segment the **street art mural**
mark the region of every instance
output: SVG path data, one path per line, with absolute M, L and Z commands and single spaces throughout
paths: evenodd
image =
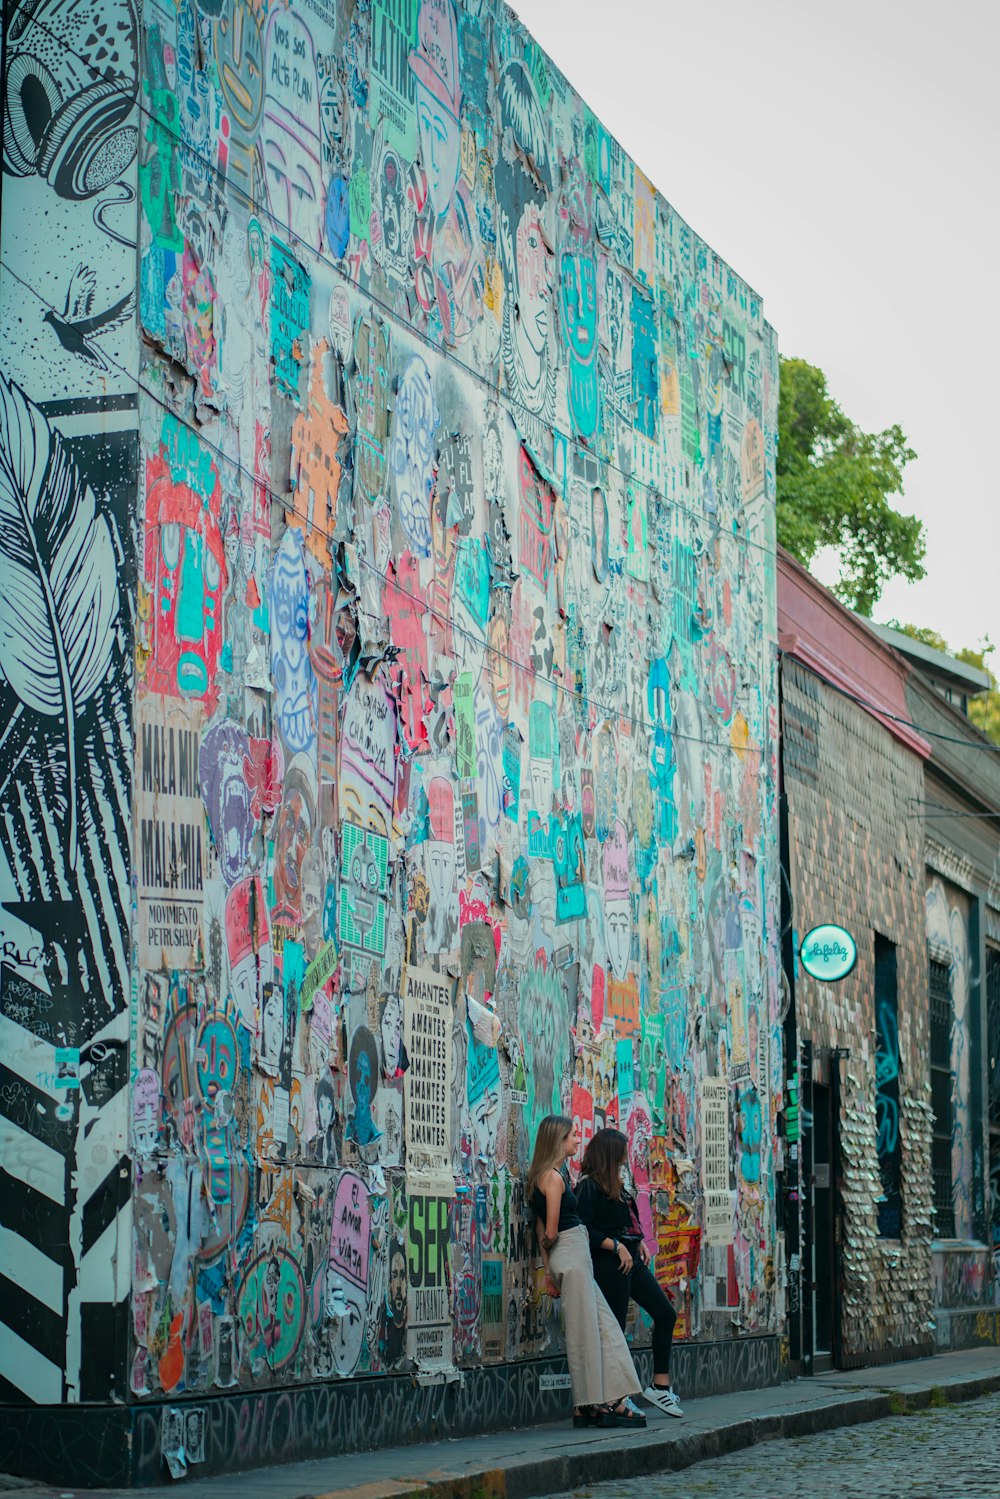
M 5 1401 L 49 1403 L 107 1398 L 125 1375 L 124 1315 L 129 1292 L 129 1057 L 133 899 L 135 516 L 138 488 L 136 277 L 140 65 L 138 15 L 132 0 L 111 0 L 99 10 L 57 0 L 19 0 L 4 11 L 2 234 L 0 281 L 0 1215 L 5 1293 L 0 1296 L 0 1387 Z M 161 1111 L 158 1094 L 139 1086 L 137 1131 L 146 1149 Z
M 978 1167 L 974 1165 L 975 1137 L 972 1120 L 971 1059 L 973 1046 L 968 898 L 956 888 L 945 884 L 940 878 L 928 876 L 926 895 L 926 914 L 928 949 L 932 956 L 947 963 L 951 1011 L 951 1038 L 950 1042 L 951 1084 L 950 1111 L 952 1136 L 951 1169 L 955 1237 L 973 1239 L 974 1188 Z
M 0 387 L 0 544 L 15 584 L 0 601 L 5 715 L 0 849 L 5 923 L 0 1022 L 18 1041 L 0 1108 L 24 1149 L 10 1170 L 79 1219 L 74 1140 L 111 1096 L 119 1107 L 103 1170 L 124 1162 L 132 1226 L 94 1303 L 128 1305 L 117 1387 L 137 1401 L 398 1371 L 447 1382 L 463 1367 L 560 1351 L 558 1311 L 542 1296 L 522 1181 L 538 1121 L 552 1110 L 622 1129 L 653 1261 L 689 1339 L 778 1330 L 782 1295 L 773 1185 L 777 1094 L 775 624 L 773 527 L 777 352 L 759 300 L 653 189 L 505 7 L 490 0 L 331 0 L 327 4 L 143 3 L 115 0 L 91 33 L 68 3 L 14 6 L 4 89 L 14 128 L 3 171 L 32 202 L 73 203 L 75 236 L 34 265 L 18 228 L 11 253 L 36 302 L 3 272 L 9 370 Z M 86 440 L 64 426 L 73 391 L 96 398 L 101 364 L 130 432 Z M 26 1387 L 5 1364 L 2 1377 L 31 1400 L 108 1396 L 87 1379 Z M 55 1311 L 80 1318 L 68 1279 Z

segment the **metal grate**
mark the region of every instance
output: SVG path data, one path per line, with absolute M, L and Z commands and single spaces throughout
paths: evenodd
M 950 1065 L 950 1043 L 953 1012 L 948 964 L 932 960 L 929 963 L 929 983 L 932 1065 Z
M 935 1139 L 932 1143 L 932 1176 L 933 1180 L 935 1221 L 934 1232 L 938 1239 L 951 1238 L 955 1237 L 955 1215 L 953 1201 L 951 1157 L 951 1142 L 942 1142 Z
M 932 1135 L 932 1174 L 934 1195 L 935 1235 L 939 1238 L 955 1237 L 954 1197 L 951 1160 L 952 1128 L 952 1094 L 951 1047 L 953 1020 L 953 1007 L 948 964 L 929 960 L 930 1031 L 930 1075 L 931 1097 L 934 1119 Z

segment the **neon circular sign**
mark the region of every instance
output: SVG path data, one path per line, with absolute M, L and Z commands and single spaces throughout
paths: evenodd
M 822 924 L 811 929 L 802 940 L 799 951 L 800 962 L 808 975 L 822 982 L 835 982 L 843 979 L 851 973 L 857 962 L 857 945 L 852 935 L 843 927 L 833 924 Z

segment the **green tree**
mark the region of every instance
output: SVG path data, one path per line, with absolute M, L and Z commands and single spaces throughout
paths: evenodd
M 822 546 L 835 546 L 840 552 L 841 576 L 833 590 L 844 604 L 869 617 L 887 581 L 899 575 L 912 582 L 924 577 L 925 538 L 920 520 L 893 509 L 889 496 L 902 495 L 904 467 L 916 456 L 898 424 L 880 433 L 866 433 L 848 418 L 829 394 L 824 372 L 800 359 L 781 358 L 777 472 L 777 533 L 779 542 L 807 567 Z
M 980 650 L 965 649 L 955 652 L 957 659 L 985 671 L 990 678 L 990 688 L 969 700 L 969 716 L 975 724 L 995 742 L 1000 744 L 1000 689 L 996 675 L 986 659 L 995 649 L 987 636 Z
M 891 627 L 924 644 L 953 656 L 958 660 L 985 672 L 989 678 L 990 687 L 970 698 L 968 704 L 969 718 L 993 741 L 1000 745 L 1000 684 L 986 658 L 996 649 L 987 635 L 978 651 L 968 647 L 953 652 L 943 637 L 932 629 L 891 620 Z
M 928 627 L 903 623 L 896 620 L 890 620 L 888 624 L 890 628 L 894 629 L 916 641 L 946 654 L 953 654 L 949 645 L 943 636 L 938 632 Z

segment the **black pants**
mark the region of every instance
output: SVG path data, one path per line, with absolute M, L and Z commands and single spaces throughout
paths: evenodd
M 617 1255 L 606 1251 L 599 1251 L 594 1257 L 594 1274 L 597 1284 L 622 1328 L 625 1327 L 629 1299 L 633 1300 L 653 1318 L 652 1344 L 654 1375 L 669 1374 L 670 1355 L 677 1312 L 657 1281 L 651 1269 L 635 1258 L 631 1273 L 621 1273 Z

